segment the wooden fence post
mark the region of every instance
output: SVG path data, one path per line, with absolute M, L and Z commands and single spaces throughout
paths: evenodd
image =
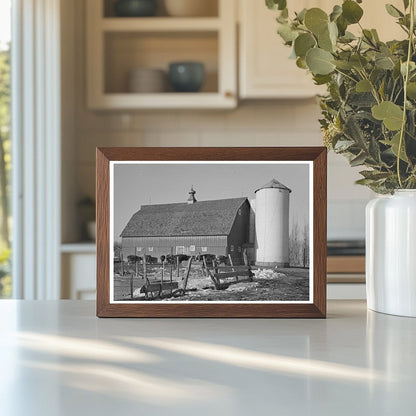
M 139 276 L 139 261 L 138 261 L 139 259 L 137 255 L 137 247 L 135 247 L 135 252 L 136 260 L 135 258 L 136 274 L 136 278 L 140 277 Z
M 179 255 L 176 256 L 176 261 L 177 275 L 178 281 L 180 276 L 179 269 L 179 263 L 180 265 L 179 259 Z
M 146 281 L 146 283 L 149 283 L 147 276 L 147 269 L 146 258 L 146 254 L 144 254 L 143 257 L 143 270 L 144 278 Z
M 124 264 L 123 253 L 122 250 L 120 254 L 121 266 L 121 276 L 124 276 Z
M 191 256 L 189 260 L 187 268 L 186 275 L 183 287 L 184 292 L 185 292 L 187 285 L 191 269 L 192 262 L 193 260 L 193 256 Z
M 170 282 L 172 285 L 173 265 L 172 259 L 173 253 L 173 247 L 171 247 L 171 255 L 170 270 Z
M 134 295 L 133 297 L 134 292 L 134 288 L 133 281 L 134 274 L 132 272 L 130 275 L 130 286 L 131 298 L 133 301 Z
M 232 271 L 235 272 L 235 270 L 233 266 L 234 266 L 233 263 L 232 259 L 231 254 L 228 254 L 229 261 L 232 268 Z M 236 275 L 236 281 L 238 281 L 238 275 Z

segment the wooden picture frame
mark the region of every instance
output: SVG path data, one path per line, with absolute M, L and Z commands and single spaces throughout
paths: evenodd
M 228 318 L 326 318 L 326 278 L 327 150 L 323 147 L 273 147 L 205 148 L 97 148 L 96 154 L 97 160 L 96 192 L 97 208 L 97 317 L 157 317 Z M 131 301 L 117 300 L 114 291 L 115 276 L 125 276 L 124 271 L 115 271 L 115 261 L 120 261 L 114 253 L 113 238 L 114 219 L 110 216 L 114 209 L 114 171 L 125 165 L 134 165 L 148 169 L 148 165 L 153 163 L 159 166 L 165 165 L 170 169 L 183 167 L 199 169 L 202 165 L 206 168 L 238 168 L 257 169 L 252 172 L 260 172 L 263 167 L 285 169 L 291 167 L 298 169 L 303 165 L 308 166 L 308 202 L 309 218 L 308 226 L 310 265 L 308 273 L 309 291 L 307 300 L 237 301 L 211 301 L 177 300 L 171 297 L 168 302 L 161 294 L 164 289 L 163 276 L 165 268 L 163 259 L 162 285 L 158 279 L 160 286 L 159 298 L 151 298 L 147 291 L 154 289 L 145 272 L 147 257 L 144 253 L 136 262 L 136 270 L 140 261 L 147 283 L 140 288 L 145 288 L 147 302 L 136 300 L 131 287 Z M 219 295 L 229 292 L 220 290 L 231 287 L 231 283 L 223 284 L 229 276 L 234 276 L 238 273 L 261 273 L 269 263 L 262 263 L 259 239 L 256 233 L 255 249 L 249 241 L 243 251 L 251 250 L 255 253 L 257 268 L 245 257 L 245 264 L 232 268 L 231 256 L 230 265 L 220 266 L 212 259 L 213 266 L 207 266 L 206 276 L 211 275 Z M 275 183 L 283 185 L 277 181 L 268 186 L 259 188 L 254 192 L 266 190 L 277 197 Z M 284 186 L 278 189 L 280 198 L 292 191 Z M 280 263 L 270 263 L 270 273 L 277 273 Z M 185 283 L 181 283 L 184 287 L 183 292 L 178 293 L 186 298 L 193 295 L 187 292 Z M 254 224 L 260 221 L 260 203 L 256 202 L 258 206 Z M 198 258 L 203 265 L 208 255 L 203 254 Z M 126 237 L 120 256 L 131 237 Z M 194 193 L 192 188 L 190 194 L 191 204 Z M 222 187 L 222 181 L 218 181 L 216 187 Z M 290 269 L 287 275 L 283 273 L 277 276 L 290 276 Z M 154 205 L 148 204 L 146 209 L 150 209 Z M 131 282 L 134 282 L 134 276 L 131 272 Z M 141 279 L 140 271 L 135 275 Z M 254 195 L 264 195 L 264 191 Z M 121 265 L 126 264 L 122 257 Z M 170 180 L 167 176 L 166 180 L 168 185 Z M 251 204 L 251 200 L 242 196 Z M 289 248 L 285 248 L 287 255 Z M 174 293 L 170 287 L 170 294 Z M 140 188 L 134 192 L 140 192 Z M 142 204 L 140 210 L 144 209 Z

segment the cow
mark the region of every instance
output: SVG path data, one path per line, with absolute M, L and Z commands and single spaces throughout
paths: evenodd
M 228 257 L 223 255 L 217 255 L 215 261 L 216 259 L 216 261 L 218 265 L 222 264 L 226 265 L 227 261 L 228 261 Z
M 146 255 L 145 257 L 147 265 L 148 264 L 153 264 L 157 263 L 157 258 L 155 257 L 150 256 L 152 255 Z
M 210 254 L 200 254 L 197 256 L 197 260 L 202 262 L 205 260 L 206 265 L 211 267 L 214 266 L 214 262 L 216 261 L 216 255 Z M 203 263 L 203 267 L 204 267 L 204 263 Z
M 130 255 L 128 256 L 127 257 L 127 261 L 129 265 L 133 264 L 140 263 L 141 260 L 139 256 L 134 255 Z
M 185 261 L 189 260 L 190 256 L 182 254 L 179 254 L 175 255 L 166 255 L 166 262 L 167 260 L 168 264 L 172 264 L 175 265 L 178 261 L 180 265 L 183 262 L 181 261 Z

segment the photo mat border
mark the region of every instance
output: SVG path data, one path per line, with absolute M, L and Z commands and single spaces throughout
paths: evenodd
M 244 317 L 257 318 L 286 317 L 324 318 L 326 314 L 326 151 L 325 147 L 253 147 L 231 148 L 224 147 L 216 148 L 161 148 L 138 147 L 134 148 L 97 148 L 97 174 L 96 178 L 97 206 L 97 317 Z M 111 255 L 113 236 L 112 228 L 111 177 L 113 170 L 111 166 L 117 163 L 142 163 L 148 163 L 263 163 L 310 163 L 313 167 L 309 170 L 313 196 L 310 213 L 313 218 L 309 225 L 312 231 L 311 264 L 310 268 L 312 287 L 310 301 L 245 301 L 241 302 L 231 301 L 183 301 L 157 302 L 111 301 Z
M 309 245 L 310 249 L 309 286 L 309 300 L 305 301 L 209 301 L 210 304 L 218 303 L 219 304 L 233 303 L 250 304 L 263 304 L 270 303 L 274 304 L 278 303 L 283 304 L 301 303 L 308 304 L 313 303 L 313 210 L 313 161 L 189 161 L 180 160 L 176 161 L 110 161 L 110 243 L 109 247 L 110 269 L 110 303 L 115 304 L 141 304 L 143 301 L 114 301 L 114 249 L 113 251 L 114 242 L 114 167 L 121 164 L 126 165 L 130 164 L 134 165 L 139 164 L 144 164 L 148 165 L 157 164 L 174 164 L 178 165 L 185 164 L 189 165 L 210 164 L 262 164 L 275 165 L 273 164 L 308 165 L 308 170 L 309 194 L 308 198 L 310 210 L 309 211 Z M 172 304 L 195 303 L 207 303 L 207 301 L 179 301 L 172 300 L 168 302 Z M 160 303 L 165 304 L 165 301 L 152 300 L 152 303 Z

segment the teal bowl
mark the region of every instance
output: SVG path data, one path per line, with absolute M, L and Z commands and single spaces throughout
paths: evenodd
M 205 68 L 203 63 L 197 62 L 183 61 L 185 62 L 174 62 L 169 65 L 169 79 L 171 84 L 173 88 L 176 92 L 198 92 L 202 87 L 204 83 L 205 79 Z
M 156 0 L 119 0 L 114 4 L 114 9 L 116 16 L 123 17 L 146 17 L 155 16 L 157 12 L 157 4 Z

